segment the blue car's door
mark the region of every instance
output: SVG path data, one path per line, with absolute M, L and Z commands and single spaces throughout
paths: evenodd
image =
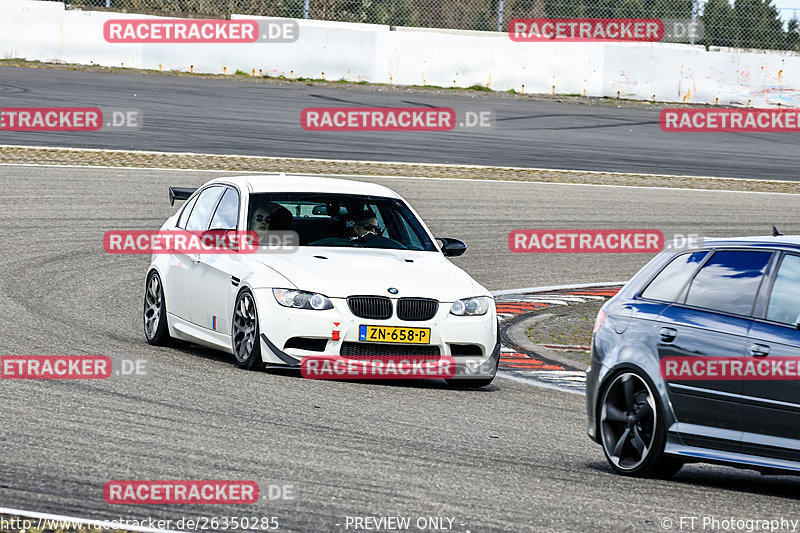
M 658 350 L 659 358 L 686 358 L 692 363 L 697 360 L 701 365 L 693 368 L 702 369 L 711 358 L 728 358 L 744 361 L 748 356 L 748 336 L 753 308 L 760 285 L 772 256 L 772 252 L 757 250 L 717 250 L 706 260 L 687 287 L 681 301 L 667 307 L 659 317 Z M 739 380 L 708 379 L 703 373 L 692 375 L 703 379 L 671 379 L 668 384 L 669 396 L 679 424 L 677 429 L 686 444 L 735 452 L 740 451 L 740 441 L 744 429 L 742 408 L 743 382 Z
M 797 327 L 800 316 L 800 254 L 785 254 L 781 259 L 775 276 L 762 292 L 764 296 L 763 309 L 751 327 L 749 338 L 748 355 L 759 367 L 759 373 L 769 371 L 769 378 L 745 379 L 744 384 L 743 417 L 744 421 L 743 452 L 796 461 L 800 461 L 800 380 L 796 379 L 800 357 L 800 332 Z

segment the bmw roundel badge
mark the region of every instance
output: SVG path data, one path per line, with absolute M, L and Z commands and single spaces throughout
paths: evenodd
M 393 295 L 395 295 L 399 293 L 398 289 L 391 287 L 392 288 L 388 288 L 388 292 Z

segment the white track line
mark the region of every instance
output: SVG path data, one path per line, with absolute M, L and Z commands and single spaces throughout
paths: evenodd
M 763 180 L 708 176 L 676 175 L 585 170 L 577 169 L 558 169 L 534 167 L 493 166 L 479 165 L 399 162 L 287 157 L 199 153 L 191 152 L 163 152 L 155 151 L 60 147 L 44 146 L 6 145 L 0 144 L 0 148 L 47 150 L 63 150 L 79 152 L 105 153 L 114 152 L 147 155 L 192 156 L 279 161 L 293 161 L 331 163 L 338 163 L 435 167 L 440 168 L 527 171 L 535 171 L 559 173 L 581 173 L 593 175 L 641 176 L 645 177 L 669 179 L 679 178 L 718 181 L 730 180 L 755 183 L 766 181 L 775 182 L 782 182 L 782 180 Z M 328 174 L 303 174 L 342 178 L 346 177 L 392 179 L 406 179 L 460 181 L 480 181 L 500 183 L 524 183 L 546 185 L 601 187 L 696 191 L 760 194 L 792 195 L 796 193 L 758 191 L 732 191 L 713 189 L 670 187 L 654 187 L 630 185 L 599 184 L 475 178 L 464 178 L 370 175 Z M 233 172 L 224 170 L 181 169 L 171 168 L 88 165 L 31 164 L 0 163 L 5 166 L 32 166 L 71 168 L 124 169 L 170 171 L 207 172 Z M 279 174 L 268 172 L 248 172 L 248 174 Z
M 0 163 L 1 166 L 37 167 L 60 168 L 89 169 L 110 170 L 135 170 L 182 172 L 224 173 L 229 175 L 236 174 L 236 171 L 215 169 L 193 169 L 160 167 L 146 167 L 124 166 L 90 165 L 58 164 L 26 163 Z M 279 172 L 247 171 L 247 175 L 256 175 L 260 174 L 271 175 L 279 175 Z
M 545 381 L 541 381 L 529 378 L 526 378 L 517 374 L 501 372 L 500 370 L 496 375 L 496 377 L 512 380 L 537 387 L 560 391 L 581 396 L 585 396 L 584 392 L 566 387 L 562 387 Z
M 799 193 L 794 193 L 763 191 L 750 191 L 715 189 L 657 186 L 626 185 L 608 184 L 538 181 L 534 179 L 525 180 L 475 178 L 441 177 L 379 175 L 318 174 L 313 174 L 317 176 L 336 178 L 360 178 L 398 180 L 428 180 L 477 182 L 523 184 L 543 186 L 565 186 L 638 189 L 647 190 L 682 191 L 697 192 L 753 194 L 782 195 L 795 196 Z M 679 176 L 636 174 L 632 176 L 647 176 L 667 178 L 679 177 L 696 178 L 692 176 Z M 758 183 L 760 180 L 747 180 L 740 178 L 716 178 L 696 177 L 700 179 L 734 179 Z M 578 172 L 591 173 L 595 171 L 569 170 L 563 170 L 560 172 Z M 599 174 L 610 174 L 625 175 L 624 173 L 608 172 L 595 172 Z M 496 169 L 505 167 L 479 167 L 487 169 Z M 548 171 L 548 169 L 519 169 L 523 170 L 543 170 Z M 775 180 L 763 180 L 767 181 L 777 181 Z M 795 183 L 789 181 L 785 183 Z
M 310 158 L 244 155 L 199 153 L 191 152 L 170 152 L 139 150 L 104 149 L 92 148 L 79 148 L 48 146 L 7 145 L 0 144 L 0 148 L 16 148 L 40 150 L 65 150 L 81 152 L 121 152 L 137 154 L 190 156 L 208 156 L 228 158 L 240 158 L 277 161 L 286 160 L 294 160 L 310 162 L 321 162 L 387 165 L 418 166 L 427 166 L 445 168 L 489 169 L 512 170 L 524 170 L 555 172 L 579 172 L 591 174 L 614 174 L 628 176 L 639 176 L 677 178 L 695 178 L 711 180 L 718 180 L 761 181 L 744 178 L 731 178 L 712 176 L 671 175 L 643 173 L 627 173 L 604 171 L 557 169 L 534 167 L 495 166 L 460 164 L 430 163 L 421 163 L 393 161 L 350 160 L 315 158 Z
M 628 281 L 622 281 L 618 282 L 589 283 L 540 287 L 536 287 L 515 289 L 492 291 L 493 296 L 500 296 L 514 294 L 531 294 L 545 292 L 564 290 L 570 290 L 607 287 L 625 285 Z
M 122 523 L 118 520 L 103 520 L 89 519 L 44 513 L 0 507 L 0 514 L 39 519 L 40 523 L 48 520 L 57 522 L 76 523 L 84 524 L 97 527 L 112 527 L 116 529 L 145 533 L 180 533 L 173 530 L 168 530 L 137 526 L 132 526 L 124 525 L 124 518 Z
M 748 191 L 675 187 L 626 185 L 559 182 L 542 181 L 477 178 L 434 177 L 412 176 L 338 174 L 297 173 L 297 175 L 344 179 L 348 178 L 365 179 L 410 180 L 432 180 L 497 183 L 542 186 L 591 187 L 676 191 L 741 194 L 784 195 L 795 196 L 799 193 L 774 192 L 766 191 Z M 154 171 L 165 172 L 186 172 L 219 173 L 230 175 L 279 175 L 281 172 L 249 171 L 248 172 L 214 169 L 194 169 L 159 167 L 110 166 L 100 165 L 37 164 L 33 163 L 0 163 L 0 166 L 41 167 L 85 169 L 116 170 Z M 342 160 L 336 162 L 350 162 Z

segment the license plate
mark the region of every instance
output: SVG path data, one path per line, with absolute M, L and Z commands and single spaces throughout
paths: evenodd
M 359 331 L 359 340 L 369 342 L 401 343 L 410 344 L 430 344 L 430 328 L 388 327 L 361 325 Z

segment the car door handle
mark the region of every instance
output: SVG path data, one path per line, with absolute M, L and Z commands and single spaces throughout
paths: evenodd
M 770 347 L 767 345 L 756 343 L 751 344 L 749 349 L 750 353 L 753 357 L 765 357 L 769 355 Z
M 661 340 L 665 342 L 671 342 L 674 340 L 678 333 L 676 329 L 669 327 L 662 327 L 660 331 Z

